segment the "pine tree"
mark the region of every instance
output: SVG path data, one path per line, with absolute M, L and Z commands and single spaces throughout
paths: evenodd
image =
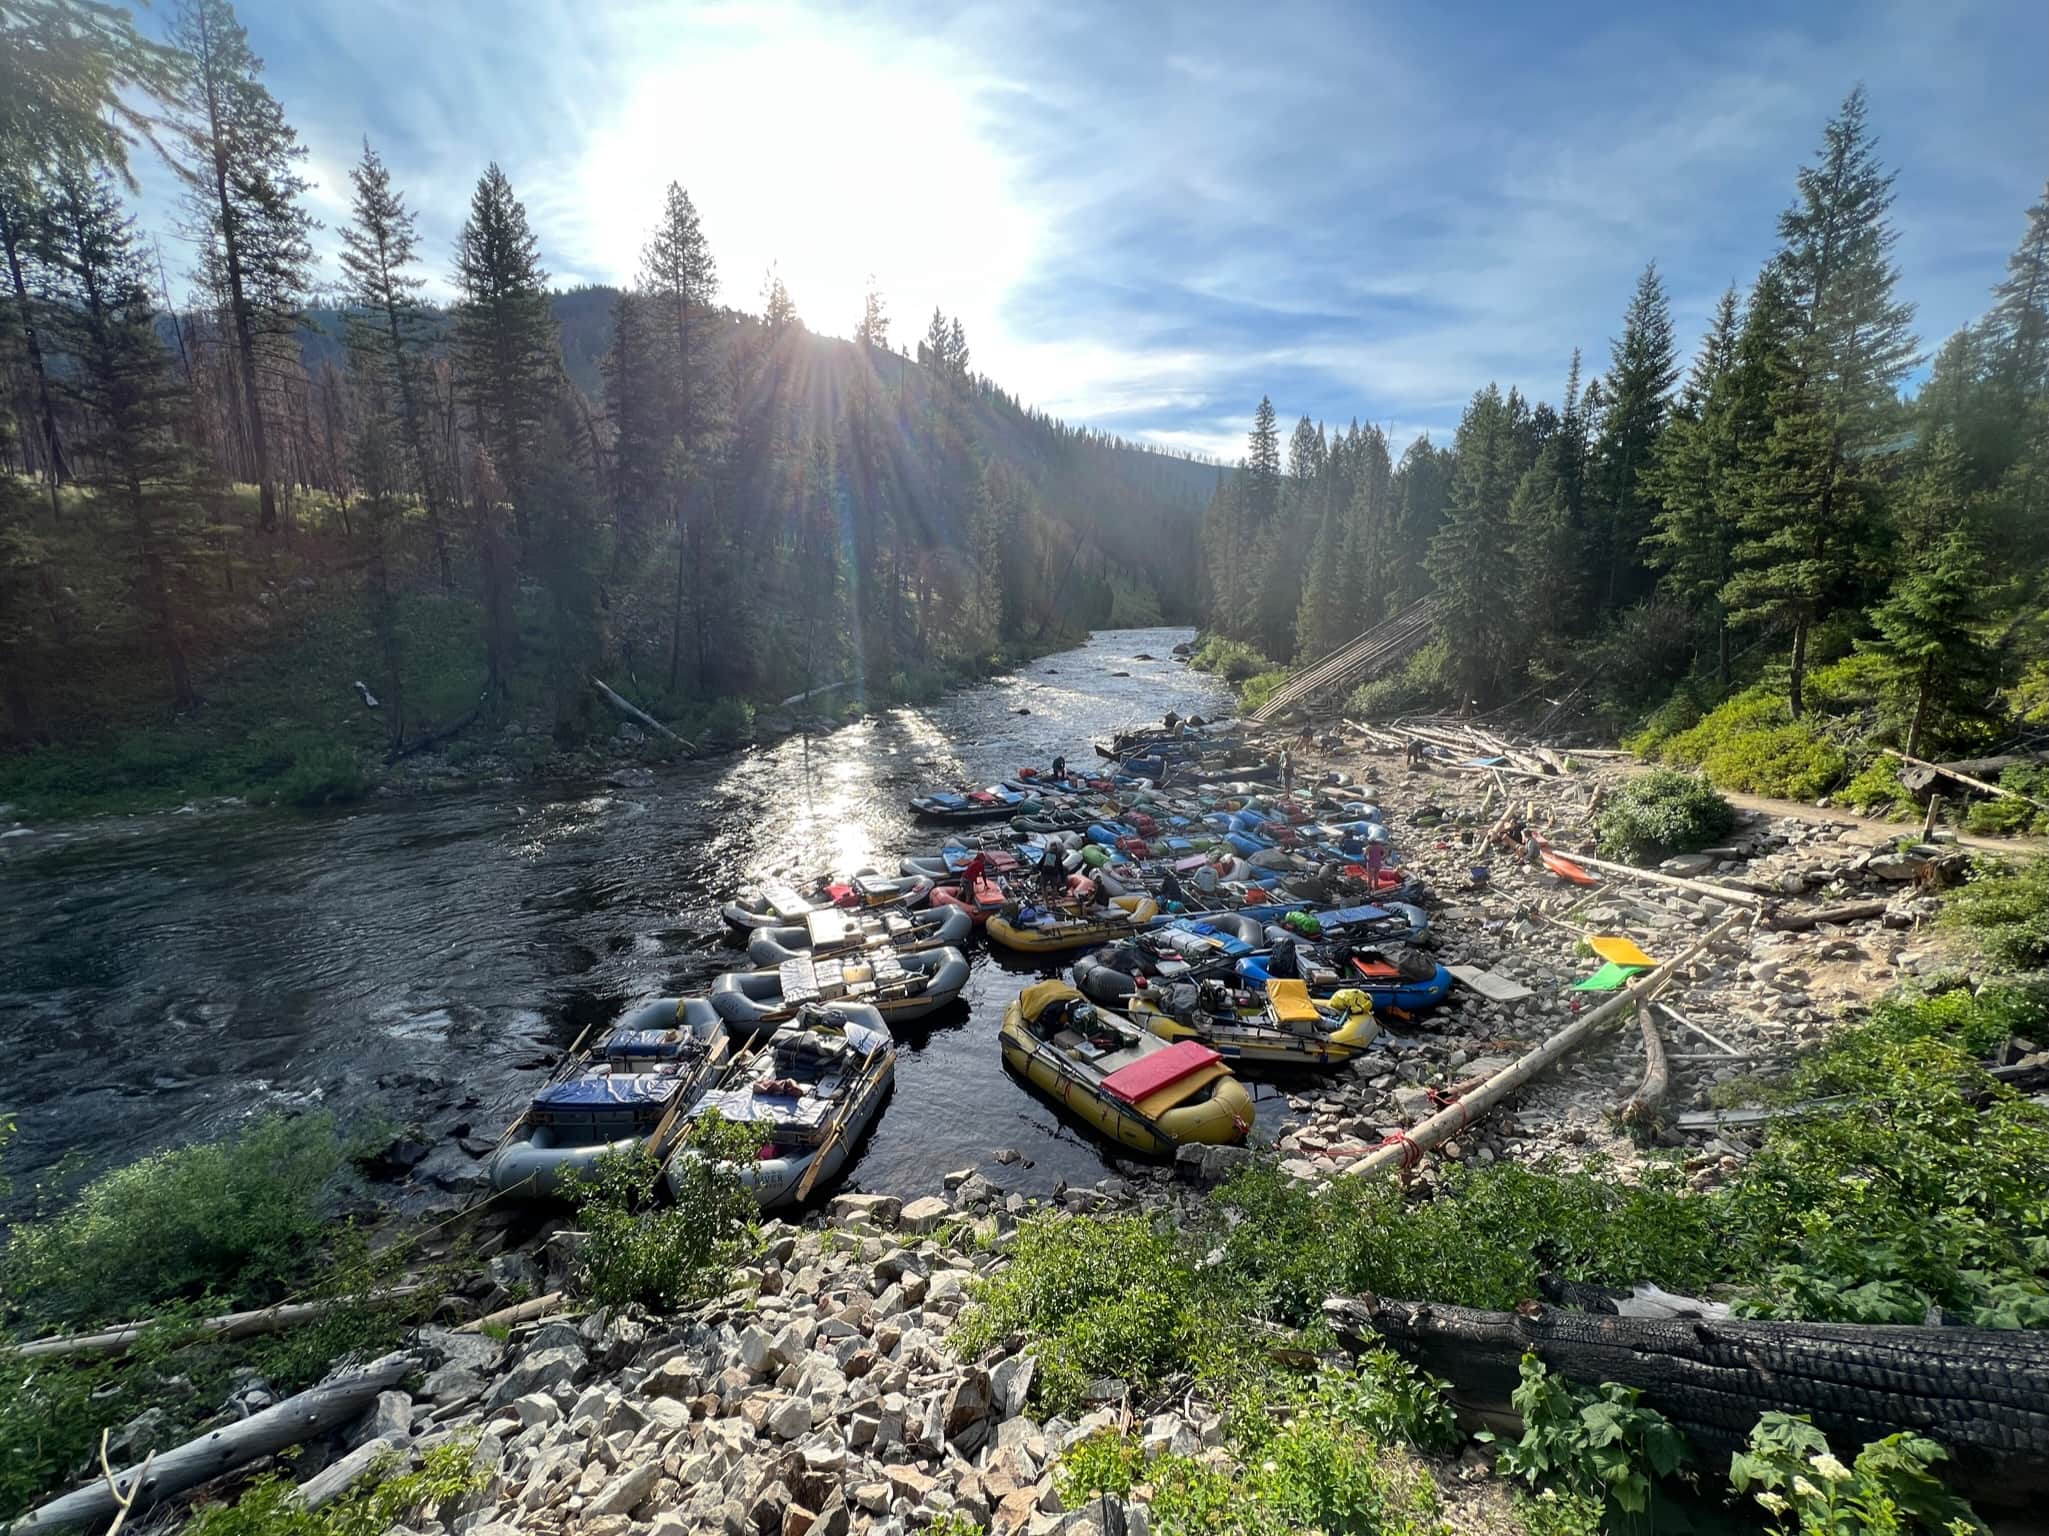
M 498 479 L 512 503 L 520 538 L 527 538 L 525 494 L 536 460 L 536 443 L 549 419 L 559 361 L 556 329 L 537 246 L 524 209 L 500 168 L 493 162 L 478 182 L 458 244 L 454 282 L 457 293 L 452 343 L 458 386 L 479 440 L 494 462 Z
M 1995 290 L 1995 305 L 1984 326 L 1996 394 L 1992 413 L 1998 437 L 1987 456 L 2000 481 L 2004 516 L 2014 548 L 2033 561 L 2049 560 L 2049 189 L 2028 211 L 2028 224 L 2020 244 L 2010 258 L 2008 276 Z M 2037 586 L 2037 601 L 2049 583 L 2048 573 Z
M 1768 621 L 1791 632 L 1788 703 L 1796 719 L 1803 713 L 1808 640 L 1815 622 L 1850 594 L 1853 579 L 1877 533 L 1878 480 L 1875 451 L 1897 428 L 1896 390 L 1915 358 L 1911 305 L 1894 298 L 1896 272 L 1889 255 L 1896 236 L 1887 220 L 1893 177 L 1878 165 L 1867 125 L 1865 99 L 1859 87 L 1827 127 L 1819 160 L 1799 173 L 1799 197 L 1779 221 L 1782 246 L 1772 265 L 1789 314 L 1788 365 L 1772 398 L 1773 429 L 1745 490 L 1737 573 L 1723 591 L 1733 619 Z
M 946 359 L 948 373 L 959 383 L 967 382 L 970 370 L 970 353 L 963 327 L 959 317 L 955 315 L 950 322 L 947 336 Z
M 171 127 L 186 151 L 180 166 L 194 220 L 215 261 L 225 291 L 241 375 L 242 406 L 259 489 L 261 530 L 274 531 L 278 521 L 277 493 L 261 387 L 264 357 L 288 342 L 295 353 L 311 259 L 310 235 L 317 226 L 298 201 L 308 184 L 295 168 L 305 154 L 277 101 L 260 81 L 262 66 L 228 0 L 185 0 L 171 32 L 187 64 L 182 89 L 172 102 Z
M 640 287 L 651 310 L 649 344 L 662 340 L 645 370 L 646 401 L 636 408 L 644 413 L 635 425 L 638 454 L 633 490 L 652 497 L 658 487 L 669 503 L 677 547 L 671 598 L 669 688 L 674 693 L 681 682 L 686 574 L 695 566 L 701 579 L 715 586 L 720 575 L 703 564 L 715 540 L 710 507 L 705 501 L 709 486 L 706 445 L 712 430 L 711 397 L 718 383 L 706 360 L 708 311 L 716 295 L 716 267 L 694 203 L 679 183 L 669 184 L 661 218 L 642 253 Z M 627 410 L 623 396 L 615 395 L 619 411 Z M 620 322 L 630 326 L 636 317 L 624 314 Z M 633 368 L 629 338 L 627 368 Z
M 1920 756 L 1926 731 L 1940 718 L 1967 710 L 1991 676 L 1990 660 L 1974 628 L 1981 615 L 1985 577 L 1977 545 L 1967 528 L 1954 529 L 1929 556 L 1907 575 L 1870 615 L 1878 636 L 1864 646 L 1884 659 L 1895 680 L 1912 694 L 1914 704 L 1904 749 L 1909 756 Z
M 789 333 L 802 326 L 793 300 L 779 274 L 771 269 L 763 289 L 763 323 L 772 347 Z
M 1403 455 L 1394 477 L 1392 550 L 1393 570 L 1392 609 L 1403 609 L 1426 595 L 1431 587 L 1426 567 L 1427 553 L 1446 519 L 1453 459 L 1450 449 L 1437 449 L 1426 434 L 1413 441 Z
M 1510 539 L 1509 557 L 1519 573 L 1524 597 L 1523 615 L 1535 647 L 1560 639 L 1582 627 L 1581 551 L 1584 535 L 1580 495 L 1586 467 L 1586 430 L 1580 413 L 1579 354 L 1575 349 L 1569 371 L 1564 409 L 1546 433 L 1535 461 L 1519 480 L 1509 508 Z
M 127 10 L 86 0 L 20 0 L 0 10 L 0 253 L 5 257 L 17 331 L 34 385 L 41 450 L 53 517 L 57 508 L 57 489 L 67 475 L 63 441 L 56 419 L 50 378 L 27 274 L 28 249 L 46 212 L 51 187 L 64 170 L 100 168 L 126 179 L 126 149 L 150 128 L 146 99 L 167 94 L 175 79 L 175 61 L 168 51 L 139 35 Z
M 340 261 L 346 280 L 344 299 L 351 309 L 346 340 L 352 354 L 360 355 L 363 366 L 381 368 L 389 386 L 367 395 L 396 409 L 400 458 L 392 461 L 398 491 L 416 484 L 420 490 L 443 591 L 452 590 L 453 582 L 440 476 L 428 437 L 420 374 L 431 339 L 431 326 L 418 298 L 425 281 L 411 271 L 417 258 L 417 233 L 412 213 L 391 186 L 389 172 L 366 139 L 361 160 L 352 171 L 352 220 L 342 227 Z
M 1732 381 L 1744 328 L 1733 285 L 1722 297 L 1709 332 L 1704 336 L 1672 419 L 1654 451 L 1644 482 L 1658 507 L 1644 550 L 1649 565 L 1660 571 L 1663 590 L 1698 617 L 1715 653 L 1718 679 L 1727 682 L 1728 624 L 1720 593 L 1730 578 L 1736 522 L 1732 483 L 1747 445 L 1739 429 L 1738 384 Z
M 1280 507 L 1281 459 L 1276 416 L 1270 397 L 1262 396 L 1248 440 L 1246 464 L 1246 512 L 1255 538 L 1271 525 Z
M 1439 630 L 1451 645 L 1454 672 L 1467 700 L 1492 700 L 1510 674 L 1517 627 L 1517 573 L 1510 559 L 1509 504 L 1522 472 L 1518 402 L 1491 384 L 1472 399 L 1458 428 L 1445 523 L 1432 539 L 1425 564 L 1437 590 Z
M 1605 562 L 1596 587 L 1603 609 L 1612 610 L 1633 600 L 1643 589 L 1642 545 L 1657 512 L 1643 481 L 1669 410 L 1669 394 L 1677 375 L 1677 354 L 1668 300 L 1654 262 L 1644 268 L 1625 313 L 1623 335 L 1614 345 L 1604 390 L 1605 408 L 1594 453 L 1597 494 L 1603 516 L 1599 546 Z
M 939 308 L 935 306 L 925 336 L 918 346 L 917 359 L 921 365 L 943 375 L 948 371 L 948 351 L 950 340 L 946 319 Z
M 656 302 L 645 293 L 625 290 L 614 300 L 610 343 L 602 367 L 607 415 L 613 430 L 614 574 L 630 569 L 645 556 L 651 539 L 656 507 L 664 505 L 668 456 L 673 439 L 661 352 L 654 335 L 657 325 L 650 312 Z
M 52 214 L 60 288 L 53 335 L 75 364 L 57 383 L 97 428 L 79 449 L 80 462 L 98 466 L 85 480 L 127 524 L 135 567 L 136 610 L 148 616 L 150 638 L 169 669 L 174 704 L 184 710 L 197 702 L 188 667 L 179 594 L 191 556 L 190 526 L 196 500 L 189 457 L 176 436 L 184 403 L 156 332 L 156 316 L 149 294 L 148 270 L 104 174 L 76 164 L 60 172 Z
M 854 340 L 866 354 L 887 351 L 889 323 L 883 299 L 871 273 L 865 294 L 862 318 L 855 329 Z

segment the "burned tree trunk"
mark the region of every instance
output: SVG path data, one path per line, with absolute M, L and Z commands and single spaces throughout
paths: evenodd
M 1664 1413 L 1702 1451 L 1725 1453 L 1742 1445 L 1760 1414 L 1772 1410 L 1807 1415 L 1845 1451 L 1897 1431 L 1911 1430 L 1942 1443 L 1954 1457 L 1952 1481 L 1980 1503 L 2023 1503 L 2049 1492 L 2049 1337 L 2028 1331 L 1632 1317 L 1573 1312 L 1530 1301 L 1511 1314 L 1363 1296 L 1330 1299 L 1324 1310 L 1341 1337 L 1354 1346 L 1384 1342 L 1426 1370 L 1451 1382 L 1460 1407 L 1496 1421 L 1508 1414 L 1522 1354 L 1533 1353 L 1555 1372 L 1586 1383 L 1612 1382 L 1639 1388 L 1645 1405 Z

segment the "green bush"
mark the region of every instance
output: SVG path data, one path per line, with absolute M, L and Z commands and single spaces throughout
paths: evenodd
M 271 1300 L 309 1273 L 319 1257 L 329 1196 L 354 1151 L 330 1115 L 270 1116 L 253 1122 L 231 1140 L 164 1151 L 97 1178 L 61 1214 L 17 1225 L 0 1259 L 0 1295 L 13 1319 L 37 1325 L 85 1325 L 131 1318 L 162 1302 L 209 1293 L 223 1302 L 254 1305 Z
M 1828 793 L 1842 778 L 1847 765 L 1843 752 L 1808 720 L 1794 722 L 1782 694 L 1761 684 L 1732 697 L 1692 726 L 1663 740 L 1656 755 L 1667 764 L 1699 769 L 1713 784 L 1728 790 L 1783 798 L 1812 799 Z
M 752 739 L 755 722 L 754 705 L 743 699 L 729 696 L 720 698 L 706 709 L 698 729 L 702 739 L 715 742 L 742 742 Z
M 1938 1535 L 1985 1530 L 1966 1503 L 1948 1489 L 1932 1469 L 1948 1456 L 1939 1444 L 1912 1433 L 1895 1434 L 1865 1445 L 1849 1467 L 1833 1455 L 1825 1436 L 1804 1417 L 1768 1411 L 1752 1429 L 1747 1449 L 1730 1460 L 1730 1485 L 1738 1495 L 1748 1493 L 1780 1532 L 1802 1536 L 1900 1536 L 1912 1530 Z
M 735 1165 L 752 1162 L 759 1152 L 760 1134 L 744 1124 L 726 1122 L 714 1112 L 695 1122 L 677 1167 L 681 1184 L 672 1201 L 662 1198 L 662 1163 L 642 1147 L 603 1155 L 589 1172 L 571 1175 L 565 1187 L 586 1237 L 579 1264 L 578 1289 L 603 1304 L 637 1302 L 659 1309 L 672 1308 L 717 1292 L 725 1285 L 734 1265 L 756 1240 L 759 1209 L 753 1193 L 735 1174 Z
M 1704 711 L 1691 684 L 1683 683 L 1646 717 L 1636 733 L 1622 743 L 1628 750 L 1647 760 L 1655 759 L 1665 742 L 1700 723 Z
M 1249 713 L 1263 706 L 1277 689 L 1287 681 L 1290 675 L 1286 668 L 1280 668 L 1259 673 L 1243 681 L 1239 687 L 1239 704 L 1241 711 Z
M 396 1475 L 372 1476 L 371 1483 L 316 1511 L 308 1510 L 294 1496 L 295 1483 L 289 1476 L 271 1474 L 255 1479 L 233 1504 L 204 1505 L 184 1527 L 185 1536 L 379 1536 L 482 1488 L 490 1473 L 476 1463 L 474 1442 L 451 1442 L 427 1450 L 420 1469 Z
M 1449 640 L 1440 636 L 1422 646 L 1406 660 L 1395 674 L 1363 683 L 1349 696 L 1344 710 L 1351 718 L 1370 721 L 1389 718 L 1406 710 L 1427 705 L 1445 697 L 1452 686 L 1452 652 Z
M 1871 760 L 1835 797 L 1838 803 L 1864 814 L 1900 817 L 1917 817 L 1919 813 L 1912 795 L 1898 777 L 1899 760 L 1889 755 L 1881 755 Z
M 1732 806 L 1704 780 L 1694 775 L 1658 768 L 1627 781 L 1607 802 L 1599 817 L 1600 850 L 1606 857 L 1646 862 L 1711 846 L 1727 835 L 1736 821 Z
M 1512 1404 L 1525 1426 L 1519 1441 L 1502 1445 L 1496 1469 L 1533 1486 L 1551 1486 L 1582 1498 L 1601 1498 L 1626 1514 L 1639 1515 L 1648 1510 L 1653 1482 L 1671 1475 L 1691 1456 L 1683 1437 L 1662 1413 L 1640 1406 L 1640 1391 L 1608 1382 L 1591 1391 L 1556 1379 L 1534 1354 L 1524 1354 Z
M 1274 663 L 1247 644 L 1217 636 L 1209 636 L 1190 657 L 1190 666 L 1196 670 L 1216 673 L 1226 682 L 1239 683 L 1265 672 L 1274 671 Z
M 2049 811 L 2040 810 L 2026 800 L 2003 796 L 1973 801 L 1965 817 L 1966 830 L 1984 836 L 2022 836 L 2049 833 Z M 2015 764 L 2004 770 L 1998 781 L 2001 787 L 2049 804 L 2049 765 Z
M 1979 863 L 1968 882 L 1953 894 L 1940 919 L 1944 926 L 1966 933 L 1990 961 L 2011 970 L 2029 970 L 2049 965 L 2049 856 L 2037 856 L 2015 866 L 1989 861 Z
M 370 791 L 370 779 L 357 752 L 339 743 L 309 742 L 296 752 L 291 763 L 277 781 L 271 796 L 279 803 L 308 809 L 359 800 Z
M 1020 1224 L 1010 1264 L 995 1276 L 973 1284 L 974 1303 L 956 1328 L 957 1349 L 969 1359 L 1013 1333 L 1023 1332 L 1040 1342 L 1037 1395 L 1045 1406 L 1056 1412 L 1079 1411 L 1091 1380 L 1113 1375 L 1141 1389 L 1156 1385 L 1191 1361 L 1197 1341 L 1215 1321 L 1205 1317 L 1193 1268 L 1173 1230 L 1136 1216 L 1086 1222 L 1045 1215 Z

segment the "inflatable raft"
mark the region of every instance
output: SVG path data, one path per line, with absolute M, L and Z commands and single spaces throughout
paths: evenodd
M 969 963 L 958 948 L 935 948 L 903 953 L 883 951 L 842 960 L 797 956 L 775 968 L 727 973 L 714 979 L 709 997 L 714 1008 L 736 1033 L 756 1033 L 795 1016 L 799 1009 L 810 1004 L 860 1003 L 874 1007 L 886 1021 L 910 1021 L 930 1014 L 957 1000 L 969 977 Z
M 1041 809 L 1039 798 L 999 785 L 963 791 L 934 791 L 910 800 L 910 808 L 919 818 L 941 822 L 967 822 L 1034 813 Z
M 587 1171 L 606 1153 L 624 1151 L 646 1142 L 666 1120 L 719 1079 L 726 1062 L 726 1027 L 707 998 L 654 1000 L 628 1014 L 602 1048 L 578 1074 L 544 1086 L 486 1164 L 486 1175 L 495 1191 L 542 1198 L 558 1195 L 570 1174 Z
M 1254 1108 L 1249 1092 L 1231 1073 L 1218 1052 L 1192 1041 L 1170 1043 L 1087 1001 L 1075 988 L 1053 980 L 1029 987 L 1007 1008 L 1000 1034 L 1005 1064 L 1068 1113 L 1127 1150 L 1146 1156 L 1169 1156 L 1183 1143 L 1226 1144 L 1242 1140 L 1253 1126 Z
M 862 870 L 845 881 L 823 883 L 802 892 L 786 883 L 769 883 L 724 905 L 722 915 L 731 929 L 742 934 L 762 926 L 783 926 L 801 922 L 810 912 L 840 907 L 871 911 L 890 908 L 914 909 L 929 899 L 933 881 L 919 877 L 888 878 L 873 870 Z
M 726 1120 L 754 1127 L 763 1140 L 756 1161 L 737 1170 L 764 1209 L 791 1204 L 827 1187 L 840 1173 L 882 1106 L 892 1083 L 896 1054 L 881 1016 L 873 1007 L 841 1003 L 804 1011 L 795 1021 L 778 1029 L 767 1045 L 734 1070 L 726 1083 L 705 1093 L 687 1113 L 693 1121 L 715 1110 Z M 679 1148 L 664 1172 L 672 1193 L 681 1193 L 681 1167 L 701 1154 L 687 1146 Z
M 749 958 L 760 967 L 778 966 L 803 954 L 817 959 L 846 958 L 887 948 L 905 952 L 940 946 L 957 946 L 972 937 L 973 917 L 959 906 L 950 904 L 915 912 L 851 913 L 837 908 L 811 912 L 801 925 L 756 927 L 749 935 L 747 946 Z
M 1129 934 L 1150 924 L 1159 914 L 1158 904 L 1146 896 L 1117 896 L 1107 906 L 1081 913 L 1030 904 L 1022 905 L 1014 916 L 1007 913 L 989 917 L 984 928 L 992 942 L 1011 950 L 1029 954 L 1054 953 L 1096 946 Z
M 1283 1069 L 1315 1069 L 1339 1067 L 1365 1052 L 1380 1034 L 1369 995 L 1360 989 L 1342 989 L 1326 1002 L 1317 1003 L 1300 980 L 1272 980 L 1258 993 L 1247 993 L 1215 981 L 1148 985 L 1131 994 L 1126 1005 L 1130 1018 L 1166 1041 L 1198 1040 L 1235 1065 Z

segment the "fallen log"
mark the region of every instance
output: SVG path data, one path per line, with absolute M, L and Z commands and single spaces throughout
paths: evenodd
M 1407 1133 L 1400 1134 L 1342 1171 L 1349 1176 L 1364 1177 L 1410 1168 L 1426 1152 L 1463 1131 L 1476 1118 L 1631 1009 L 1645 1004 L 1674 979 L 1680 970 L 1737 922 L 1740 914 L 1731 914 L 1676 956 L 1643 975 L 1631 987 L 1575 1020 L 1518 1060 Z
M 1806 930 L 1821 924 L 1838 924 L 1866 920 L 1883 915 L 1889 904 L 1885 898 L 1844 904 L 1833 907 L 1798 913 L 1781 911 L 1766 917 L 1764 927 L 1782 931 Z
M 360 1297 L 333 1298 L 303 1303 L 286 1304 L 203 1319 L 190 1327 L 199 1336 L 232 1341 L 280 1331 L 324 1316 L 337 1308 L 362 1302 L 375 1303 L 404 1299 L 425 1292 L 426 1286 L 406 1285 Z M 0 1353 L 32 1358 L 62 1358 L 79 1355 L 111 1357 L 125 1353 L 155 1321 L 142 1320 L 94 1334 L 48 1337 L 0 1347 Z
M 1885 753 L 1922 770 L 1947 777 L 1992 795 L 2017 799 L 2048 812 L 2049 803 L 2017 791 L 1963 772 L 1955 768 L 1926 761 L 1888 747 L 1880 749 Z
M 1955 1459 L 1944 1471 L 1979 1502 L 2023 1506 L 2049 1489 L 2049 1335 L 2025 1331 L 1611 1316 L 1561 1310 L 1533 1300 L 1508 1313 L 1362 1296 L 1331 1298 L 1324 1310 L 1342 1340 L 1355 1349 L 1384 1343 L 1454 1386 L 1454 1402 L 1482 1418 L 1510 1418 L 1521 1356 L 1532 1352 L 1554 1371 L 1586 1384 L 1613 1382 L 1641 1390 L 1644 1404 L 1663 1413 L 1701 1450 L 1724 1453 L 1742 1446 L 1760 1414 L 1772 1410 L 1809 1415 L 1844 1457 L 1871 1440 L 1905 1429 L 1945 1444 Z
M 564 1293 L 557 1291 L 510 1306 L 463 1324 L 453 1331 L 460 1333 L 481 1333 L 491 1326 L 509 1327 L 544 1316 L 564 1306 Z
M 392 763 L 430 749 L 462 732 L 481 717 L 490 698 L 488 686 L 473 706 L 462 715 L 444 727 L 426 732 L 411 742 L 393 746 L 387 754 L 386 761 Z
M 696 746 L 621 696 L 593 675 L 588 679 L 594 689 L 618 712 L 628 719 L 693 752 Z
M 1741 1054 L 1735 1048 L 1711 1034 L 1699 1025 L 1682 1015 L 1668 1004 L 1660 1002 L 1657 1006 L 1674 1021 L 1723 1053 L 1733 1057 Z
M 1680 877 L 1605 860 L 1574 852 L 1568 856 L 1576 863 L 1585 867 L 1616 875 L 1631 877 L 1680 889 L 1696 894 L 1755 907 L 1763 907 L 1765 899 L 1761 895 L 1719 884 Z
M 1669 1090 L 1669 1070 L 1664 1047 L 1648 1004 L 1639 1000 L 1636 1017 L 1644 1041 L 1646 1061 L 1645 1074 L 1639 1089 L 1618 1109 L 1619 1117 L 1624 1124 L 1636 1124 L 1653 1115 Z
M 382 1391 L 391 1387 L 418 1365 L 414 1356 L 394 1352 L 364 1366 L 349 1368 L 322 1383 L 239 1422 L 222 1427 L 132 1468 L 53 1500 L 19 1518 L 10 1531 L 50 1530 L 97 1522 L 117 1513 L 125 1496 L 140 1511 L 155 1506 L 254 1459 L 305 1441 L 353 1419 Z

